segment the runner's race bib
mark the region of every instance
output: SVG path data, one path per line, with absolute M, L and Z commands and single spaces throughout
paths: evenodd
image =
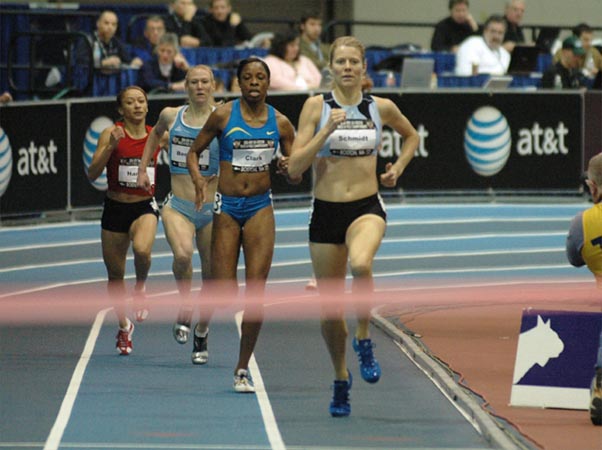
M 194 141 L 194 138 L 179 136 L 173 136 L 171 143 L 171 163 L 172 167 L 187 168 L 186 159 L 191 146 Z M 199 156 L 199 170 L 203 171 L 209 169 L 210 157 L 210 153 L 208 149 L 205 149 Z
M 329 139 L 330 153 L 335 156 L 344 156 L 353 157 L 370 155 L 374 152 L 376 144 L 376 128 L 373 120 L 361 119 L 348 119 L 338 125 L 337 129 L 332 133 Z
M 118 177 L 118 182 L 121 187 L 132 188 L 137 188 L 137 183 L 138 167 L 140 162 L 140 158 L 123 158 L 119 160 Z M 151 163 L 147 168 L 147 173 L 151 185 L 155 185 L 155 172 L 154 163 L 152 160 Z
M 232 169 L 236 172 L 263 172 L 268 171 L 275 149 L 275 142 L 271 139 L 236 139 L 233 143 Z

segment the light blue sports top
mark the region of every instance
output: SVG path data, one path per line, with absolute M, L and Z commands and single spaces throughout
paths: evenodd
M 219 139 L 219 145 L 220 149 L 219 156 L 220 161 L 231 162 L 233 172 L 263 172 L 269 170 L 270 163 L 279 145 L 280 137 L 274 108 L 268 104 L 268 117 L 266 123 L 261 127 L 256 128 L 248 125 L 242 117 L 240 99 L 235 99 L 233 103 L 229 120 Z
M 350 106 L 338 104 L 334 98 L 333 93 L 329 92 L 323 95 L 323 104 L 320 122 L 317 128 L 316 132 L 325 127 L 332 109 L 341 107 L 346 113 L 346 118 L 329 137 L 316 156 L 321 157 L 346 157 L 377 156 L 377 149 L 381 146 L 382 123 L 376 102 L 370 95 L 364 94 L 359 104 Z
M 186 105 L 179 108 L 176 118 L 169 132 L 169 157 L 170 163 L 169 165 L 171 174 L 188 174 L 189 172 L 186 163 L 186 157 L 193 142 L 202 128 L 190 126 L 185 123 L 183 119 L 183 115 L 188 106 Z M 209 151 L 205 150 L 199 156 L 199 169 L 202 176 L 218 175 L 219 165 L 219 148 L 217 139 L 213 139 L 209 146 Z

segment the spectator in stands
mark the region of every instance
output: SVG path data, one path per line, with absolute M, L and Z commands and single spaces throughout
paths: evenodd
M 504 18 L 506 26 L 506 31 L 503 40 L 503 45 L 506 50 L 511 53 L 516 45 L 525 43 L 525 39 L 522 27 L 521 26 L 522 19 L 525 11 L 525 0 L 509 0 L 506 4 Z
M 6 91 L 1 94 L 0 95 L 0 104 L 4 104 L 13 101 L 13 98 L 10 92 Z
M 143 35 L 134 43 L 133 51 L 134 55 L 138 56 L 144 63 L 151 60 L 160 37 L 166 32 L 164 19 L 161 16 L 153 15 L 147 18 Z
M 584 76 L 593 80 L 601 69 L 602 71 L 602 55 L 598 49 L 592 45 L 593 41 L 593 30 L 587 23 L 581 23 L 574 27 L 572 30 L 573 35 L 580 39 L 583 48 L 585 52 L 585 57 L 580 62 L 580 68 Z M 555 54 L 553 59 L 554 63 L 558 63 L 561 59 L 562 53 L 562 49 L 559 49 Z
M 560 58 L 558 62 L 547 69 L 542 76 L 542 88 L 572 89 L 587 86 L 587 81 L 579 69 L 583 63 L 585 51 L 579 38 L 575 36 L 571 36 L 563 40 Z
M 161 36 L 165 34 L 165 24 L 163 18 L 157 15 L 148 17 L 145 28 L 144 35 L 137 43 L 133 50 L 134 54 L 142 59 L 143 62 L 146 63 L 152 60 L 157 45 Z M 188 64 L 184 55 L 179 51 L 174 60 L 177 67 L 184 67 Z
M 150 93 L 165 92 L 184 92 L 186 74 L 189 66 L 185 59 L 176 61 L 176 57 L 179 51 L 177 34 L 171 33 L 165 33 L 159 40 L 156 48 L 155 55 L 151 61 L 143 65 L 140 72 L 139 80 L 141 87 Z
M 170 0 L 170 13 L 165 19 L 165 25 L 166 31 L 174 33 L 178 36 L 180 47 L 193 48 L 211 45 L 211 39 L 201 23 L 194 17 L 193 7 L 194 7 L 193 0 Z
M 469 0 L 450 0 L 448 5 L 450 13 L 448 17 L 437 23 L 432 37 L 431 46 L 431 50 L 439 52 L 443 51 L 456 53 L 460 43 L 470 36 L 478 32 L 479 27 L 469 10 Z
M 310 11 L 306 13 L 301 17 L 300 24 L 300 53 L 310 59 L 320 71 L 328 66 L 328 60 L 329 46 L 321 42 L 320 37 L 322 33 L 322 20 L 320 16 L 317 12 Z
M 105 10 L 100 15 L 96 23 L 96 30 L 89 39 L 92 46 L 93 52 L 94 67 L 105 69 L 117 69 L 123 64 L 128 64 L 134 68 L 139 68 L 144 62 L 138 57 L 133 57 L 127 47 L 123 44 L 119 38 L 115 36 L 118 24 L 118 17 L 113 11 Z M 76 60 L 78 64 L 88 66 L 88 47 L 81 42 L 76 49 Z
M 503 75 L 507 71 L 510 61 L 510 53 L 502 46 L 503 38 L 505 31 L 505 23 L 503 17 L 496 15 L 492 15 L 485 22 L 482 36 L 472 36 L 468 38 L 459 46 L 456 58 L 456 63 L 455 74 L 462 76 L 467 76 L 481 74 Z
M 270 89 L 275 90 L 300 90 L 315 89 L 319 87 L 322 77 L 319 70 L 310 59 L 300 53 L 299 35 L 294 30 L 290 30 L 283 33 L 277 33 L 272 40 L 272 45 L 267 56 L 265 57 L 265 61 L 269 67 L 271 73 L 270 82 Z
M 240 14 L 232 11 L 232 7 L 229 0 L 210 0 L 209 5 L 208 14 L 200 20 L 202 24 L 209 35 L 213 46 L 219 47 L 236 46 L 252 39 L 252 34 L 248 29 L 242 20 Z
M 194 0 L 190 2 L 188 7 L 184 15 L 184 20 L 188 21 L 192 21 L 194 20 L 198 21 L 203 18 L 206 14 L 206 10 L 198 8 Z

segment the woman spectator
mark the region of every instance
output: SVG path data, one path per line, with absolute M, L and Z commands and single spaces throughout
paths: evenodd
M 177 35 L 173 33 L 165 33 L 159 40 L 155 51 L 155 55 L 151 61 L 143 65 L 140 72 L 140 85 L 150 93 L 163 92 L 184 92 L 186 74 L 189 67 L 187 61 L 183 58 L 176 58 L 179 52 L 178 39 Z
M 269 53 L 265 60 L 270 69 L 271 75 L 270 89 L 275 90 L 285 90 L 289 91 L 298 90 L 317 89 L 320 85 L 322 77 L 320 72 L 312 61 L 307 57 L 300 54 L 300 40 L 299 35 L 293 30 L 283 33 L 278 33 L 274 36 Z

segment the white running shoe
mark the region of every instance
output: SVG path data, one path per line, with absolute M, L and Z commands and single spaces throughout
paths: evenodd
M 207 344 L 208 338 L 208 334 L 204 337 L 198 337 L 194 332 L 193 339 L 193 351 L 191 357 L 193 364 L 200 365 L 206 364 L 208 361 L 208 348 Z
M 239 369 L 234 377 L 234 382 L 233 386 L 234 390 L 238 393 L 254 393 L 255 389 L 250 380 L 248 375 L 248 371 L 244 369 Z
M 175 339 L 179 344 L 183 344 L 187 343 L 189 337 L 190 331 L 190 326 L 185 324 L 176 322 L 173 326 L 173 335 Z
M 132 343 L 132 336 L 135 328 L 133 322 L 128 320 L 129 324 L 130 324 L 127 330 L 124 330 L 120 328 L 116 337 L 117 340 L 116 345 L 117 350 L 120 354 L 125 356 L 129 355 L 132 351 L 133 346 Z

